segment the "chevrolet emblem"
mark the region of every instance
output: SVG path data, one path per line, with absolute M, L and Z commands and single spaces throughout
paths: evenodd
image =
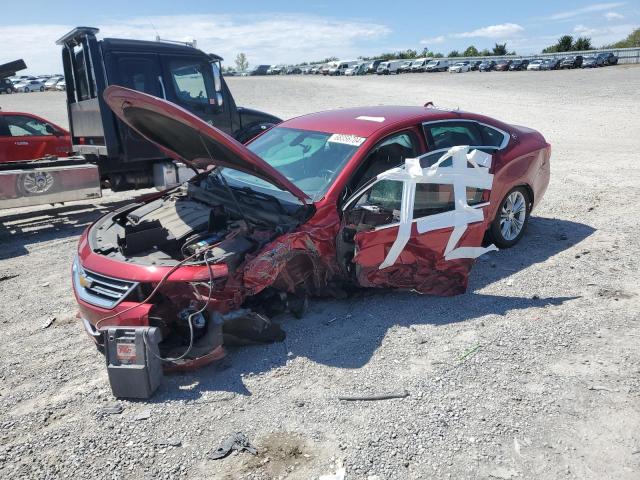
M 80 274 L 79 277 L 79 284 L 84 288 L 91 288 L 93 283 L 92 281 L 83 274 Z

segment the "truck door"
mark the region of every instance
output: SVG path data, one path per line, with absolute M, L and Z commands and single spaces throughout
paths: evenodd
M 125 52 L 108 52 L 105 56 L 105 62 L 108 63 L 111 76 L 108 83 L 120 85 L 158 97 L 165 98 L 164 89 L 159 56 L 155 54 L 141 54 Z M 117 126 L 120 134 L 124 159 L 131 159 L 135 161 L 166 158 L 157 148 L 121 121 L 117 119 Z
M 181 106 L 210 124 L 232 136 L 231 105 L 225 105 L 223 100 L 221 78 L 217 62 L 211 62 L 201 57 L 177 56 L 162 56 L 166 93 L 166 99 Z

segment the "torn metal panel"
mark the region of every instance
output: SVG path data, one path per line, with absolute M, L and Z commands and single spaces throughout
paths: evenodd
M 358 279 L 361 284 L 372 286 L 412 287 L 422 292 L 440 295 L 448 295 L 465 292 L 468 274 L 473 263 L 471 260 L 489 251 L 497 250 L 496 246 L 482 247 L 481 243 L 487 226 L 484 209 L 468 205 L 467 186 L 491 191 L 494 176 L 488 172 L 491 166 L 491 155 L 477 150 L 468 151 L 469 146 L 458 146 L 450 149 L 432 166 L 423 169 L 420 164 L 420 158 L 408 159 L 403 167 L 398 167 L 378 175 L 377 180 L 395 180 L 403 183 L 402 199 L 399 222 L 393 225 L 379 227 L 372 232 L 359 232 L 355 238 L 357 253 L 353 261 L 361 267 L 358 271 Z M 414 219 L 416 184 L 452 185 L 454 194 L 454 210 Z M 450 166 L 442 166 L 447 160 L 451 160 Z M 380 273 L 375 272 L 376 265 Z
M 326 208 L 317 212 L 311 221 L 303 225 L 296 231 L 279 237 L 265 246 L 257 256 L 247 261 L 243 275 L 243 285 L 251 294 L 255 294 L 274 284 L 286 291 L 293 292 L 300 288 L 310 291 L 324 288 L 332 277 L 341 272 L 336 260 L 335 240 L 340 224 L 340 219 L 335 208 Z

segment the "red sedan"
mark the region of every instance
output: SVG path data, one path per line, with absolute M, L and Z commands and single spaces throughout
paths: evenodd
M 282 338 L 282 332 L 268 320 L 270 314 L 285 310 L 302 315 L 309 295 L 326 295 L 340 286 L 404 288 L 435 295 L 463 294 L 474 259 L 488 251 L 513 246 L 522 238 L 532 209 L 541 201 L 549 181 L 550 146 L 539 132 L 476 114 L 430 107 L 365 107 L 322 112 L 287 120 L 244 145 L 174 104 L 139 92 L 111 86 L 104 97 L 117 116 L 172 157 L 200 172 L 186 184 L 154 195 L 102 217 L 82 235 L 73 269 L 73 284 L 84 326 L 98 344 L 102 342 L 102 329 L 107 326 L 157 326 L 163 331 L 161 349 L 170 368 L 187 368 L 207 363 L 224 355 L 223 344 L 231 340 L 268 341 Z
M 38 116 L 29 113 L 9 112 L 0 111 L 0 162 L 7 162 L 39 159 L 48 155 L 57 156 L 66 156 L 71 150 L 71 142 L 70 133 L 61 127 Z

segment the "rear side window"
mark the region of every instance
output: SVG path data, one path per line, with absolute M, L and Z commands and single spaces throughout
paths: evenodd
M 451 121 L 453 122 L 430 123 L 424 125 L 425 134 L 431 150 L 446 148 L 458 145 L 483 145 L 482 135 L 478 126 L 475 122 L 461 122 Z
M 424 125 L 424 130 L 430 150 L 437 150 L 460 145 L 481 146 L 495 147 L 498 148 L 502 146 L 506 139 L 504 134 L 500 131 L 489 126 L 470 121 L 461 122 L 453 121 L 452 122 L 430 123 Z
M 479 128 L 481 132 L 483 141 L 482 145 L 489 146 L 497 147 L 501 147 L 505 139 L 505 135 L 501 132 L 493 128 L 486 125 L 478 124 Z

